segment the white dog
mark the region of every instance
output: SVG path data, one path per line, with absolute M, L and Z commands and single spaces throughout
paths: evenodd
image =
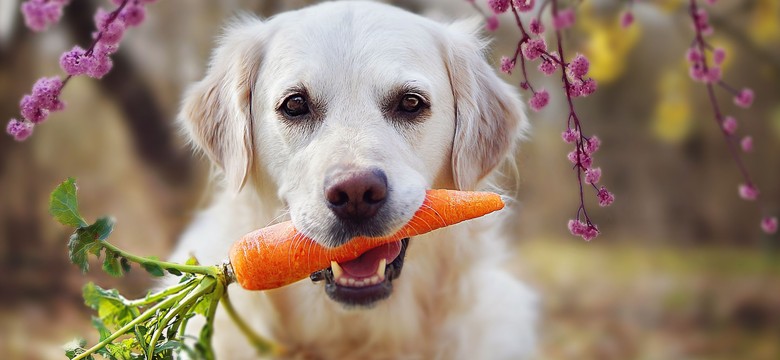
M 192 141 L 217 165 L 224 185 L 209 209 L 199 214 L 183 237 L 173 258 L 180 261 L 193 254 L 203 263 L 219 263 L 239 236 L 289 215 L 296 228 L 326 246 L 337 246 L 358 235 L 390 235 L 409 220 L 430 188 L 476 189 L 485 185 L 500 162 L 509 159 L 527 121 L 517 91 L 500 80 L 483 57 L 484 42 L 475 34 L 481 25 L 475 21 L 444 25 L 387 5 L 365 2 L 332 2 L 278 15 L 265 21 L 245 17 L 228 28 L 215 51 L 206 77 L 187 91 L 180 118 Z M 507 255 L 498 229 L 499 214 L 374 249 L 354 261 L 336 264 L 314 275 L 325 281 L 306 280 L 273 291 L 249 292 L 233 286 L 231 296 L 241 314 L 255 330 L 281 344 L 293 359 L 521 359 L 532 353 L 534 344 L 535 296 L 500 266 Z M 256 353 L 224 314 L 218 314 L 214 340 L 217 354 L 222 359 L 256 358 Z

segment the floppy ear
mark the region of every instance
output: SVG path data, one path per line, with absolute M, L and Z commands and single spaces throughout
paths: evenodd
M 259 67 L 264 39 L 263 23 L 259 19 L 244 17 L 228 27 L 219 41 L 218 47 L 213 52 L 206 76 L 187 90 L 179 117 L 180 122 L 192 141 L 221 169 L 227 186 L 235 192 L 239 192 L 246 182 L 253 164 L 252 99 L 253 89 Z
M 528 122 L 524 106 L 516 89 L 499 78 L 492 67 L 485 60 L 483 54 L 486 43 L 476 35 L 481 24 L 470 21 L 456 23 L 450 26 L 449 42 L 446 47 L 447 57 L 446 61 L 455 100 L 456 128 L 452 153 L 452 166 L 455 185 L 462 190 L 472 189 L 507 157 L 512 153 Z

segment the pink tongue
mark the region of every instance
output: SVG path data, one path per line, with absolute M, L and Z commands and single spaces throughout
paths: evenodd
M 388 264 L 394 260 L 400 254 L 401 248 L 401 242 L 399 241 L 380 246 L 372 249 L 363 254 L 359 257 L 357 259 L 339 264 L 347 275 L 357 278 L 362 278 L 369 277 L 375 274 L 381 259 L 386 259 Z

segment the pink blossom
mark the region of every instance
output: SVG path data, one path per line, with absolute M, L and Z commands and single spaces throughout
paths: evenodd
M 533 60 L 539 57 L 547 51 L 547 45 L 544 39 L 540 38 L 541 39 L 533 39 L 529 40 L 523 44 L 522 51 L 524 56 L 529 60 Z
M 570 128 L 568 129 L 562 133 L 562 137 L 565 142 L 568 143 L 572 143 L 579 139 L 580 137 L 580 132 L 575 129 Z
M 687 61 L 691 62 L 692 63 L 698 63 L 702 61 L 703 60 L 703 56 L 699 49 L 692 47 L 687 51 L 686 56 Z
M 757 199 L 760 192 L 759 191 L 756 187 L 751 184 L 740 184 L 738 189 L 739 191 L 739 195 L 742 199 L 747 200 L 755 200 Z
M 754 93 L 752 89 L 748 88 L 743 88 L 734 98 L 734 103 L 738 106 L 744 108 L 749 108 L 754 100 Z
M 93 51 L 94 56 L 98 57 L 105 56 L 110 56 L 118 50 L 119 46 L 118 44 L 106 44 L 101 41 L 96 44 Z
M 744 152 L 751 152 L 753 149 L 753 138 L 750 136 L 744 136 L 740 142 L 741 147 Z
M 580 81 L 576 81 L 569 84 L 567 90 L 569 96 L 572 97 L 579 97 L 581 94 L 581 86 Z
M 140 23 L 144 21 L 146 15 L 146 11 L 144 7 L 140 4 L 134 4 L 130 3 L 119 13 L 118 18 L 122 20 L 126 25 L 131 27 L 139 25 Z M 508 4 L 508 0 L 506 0 Z
M 553 27 L 557 30 L 564 29 L 570 27 L 574 24 L 576 18 L 573 9 L 569 8 L 560 11 L 555 15 L 553 17 L 552 21 Z
M 542 61 L 538 67 L 538 70 L 543 73 L 547 75 L 551 75 L 552 74 L 556 71 L 557 67 L 557 63 L 555 63 L 546 59 Z
M 13 136 L 16 141 L 23 141 L 32 134 L 34 126 L 32 123 L 25 121 L 20 121 L 16 119 L 11 119 L 7 125 L 6 130 L 9 135 Z
M 25 95 L 20 102 L 20 107 L 22 116 L 27 120 L 33 123 L 39 123 L 44 121 L 48 117 L 49 111 L 43 108 L 42 107 L 40 101 L 32 95 Z
M 626 11 L 621 15 L 620 20 L 620 26 L 625 29 L 632 25 L 635 19 L 633 13 L 629 11 Z
M 724 62 L 726 55 L 726 51 L 722 48 L 715 48 L 713 51 L 713 60 L 716 65 L 720 65 Z
M 704 9 L 700 8 L 693 14 L 694 28 L 700 31 L 704 31 L 710 28 L 709 24 L 708 13 Z
M 545 29 L 543 24 L 536 18 L 532 18 L 530 22 L 529 27 L 530 32 L 537 35 L 543 33 Z
M 615 198 L 613 194 L 609 192 L 605 186 L 602 186 L 599 190 L 597 194 L 599 201 L 599 205 L 603 207 L 609 206 L 614 202 Z
M 592 165 L 592 157 L 588 154 L 578 150 L 579 149 L 575 149 L 568 153 L 567 158 L 574 164 L 579 166 L 584 169 L 589 169 Z M 578 157 L 578 153 L 579 155 L 579 160 Z
M 585 241 L 589 241 L 596 237 L 599 233 L 598 229 L 592 225 L 588 225 L 578 220 L 572 220 L 574 219 L 568 221 L 568 227 L 572 235 L 581 236 Z
M 93 78 L 100 79 L 112 69 L 113 63 L 110 57 L 106 55 L 101 56 L 95 56 L 93 64 L 87 71 L 86 75 Z
M 86 73 L 88 69 L 92 66 L 92 60 L 80 46 L 76 45 L 70 51 L 64 52 L 60 58 L 60 66 L 68 75 L 77 76 Z
M 98 8 L 94 16 L 94 22 L 98 31 L 104 31 L 108 24 L 112 23 L 113 12 L 109 12 L 102 8 Z
M 716 66 L 713 66 L 709 68 L 707 73 L 705 74 L 704 81 L 708 83 L 716 83 L 721 80 L 722 72 L 721 73 L 721 68 Z
M 729 135 L 733 135 L 736 131 L 738 127 L 738 125 L 736 119 L 730 116 L 726 116 L 722 123 L 722 128 L 725 133 Z
M 595 92 L 597 88 L 597 84 L 595 80 L 593 79 L 587 79 L 580 85 L 579 89 L 580 95 L 584 97 L 589 95 Z
M 689 71 L 689 75 L 693 80 L 702 82 L 706 80 L 706 74 L 703 67 L 700 63 L 694 63 L 690 66 Z
M 778 218 L 776 217 L 769 217 L 767 216 L 762 219 L 761 223 L 761 227 L 764 232 L 771 235 L 776 233 L 778 229 Z
M 529 101 L 530 107 L 535 111 L 539 111 L 547 105 L 549 101 L 549 93 L 545 90 L 540 90 L 535 93 Z
M 486 19 L 486 24 L 485 26 L 488 31 L 495 31 L 499 26 L 499 20 L 497 16 L 496 15 L 492 15 Z
M 592 169 L 587 169 L 585 172 L 585 183 L 590 184 L 594 185 L 599 182 L 602 172 L 600 168 L 590 168 Z
M 29 28 L 35 31 L 43 31 L 51 24 L 58 22 L 62 15 L 62 8 L 69 2 L 66 0 L 53 0 L 49 1 L 43 0 L 30 0 L 21 4 L 21 10 L 25 20 L 25 25 Z
M 40 78 L 33 86 L 32 96 L 40 107 L 47 110 L 57 111 L 62 109 L 64 105 L 59 99 L 61 89 L 63 85 L 62 82 L 58 76 L 47 78 Z
M 585 141 L 583 145 L 584 151 L 588 154 L 592 154 L 596 152 L 599 148 L 601 144 L 601 142 L 599 138 L 595 135 L 594 135 Z
M 106 27 L 101 33 L 100 38 L 100 43 L 111 44 L 118 44 L 121 40 L 124 34 L 125 29 L 125 25 L 120 21 L 114 21 L 109 24 Z
M 526 12 L 531 11 L 534 7 L 535 0 L 513 0 L 514 7 L 520 12 Z
M 577 54 L 573 60 L 568 64 L 567 68 L 575 78 L 580 78 L 586 75 L 589 69 L 589 61 L 585 56 L 581 54 Z
M 505 73 L 510 74 L 514 68 L 515 64 L 515 61 L 505 56 L 502 56 L 501 60 L 500 70 Z
M 507 11 L 509 7 L 510 3 L 510 0 L 488 0 L 488 5 L 494 13 L 499 14 Z

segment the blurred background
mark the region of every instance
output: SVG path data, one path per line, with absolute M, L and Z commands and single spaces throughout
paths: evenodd
M 552 92 L 551 106 L 531 116 L 534 131 L 517 156 L 521 178 L 517 190 L 516 220 L 512 225 L 517 255 L 510 268 L 541 293 L 544 311 L 539 359 L 780 359 L 780 237 L 764 235 L 758 225 L 763 213 L 780 213 L 780 4 L 777 0 L 721 0 L 711 7 L 712 43 L 728 50 L 724 79 L 738 88 L 749 85 L 758 95 L 750 110 L 735 108 L 728 93 L 717 91 L 721 106 L 740 121 L 740 133 L 754 136 L 755 151 L 743 157 L 765 200 L 759 206 L 739 199 L 736 189 L 741 180 L 713 118 L 703 85 L 689 81 L 684 55 L 693 38 L 684 0 L 637 1 L 631 6 L 638 21 L 628 29 L 621 28 L 618 20 L 628 1 L 590 0 L 578 4 L 578 23 L 565 34 L 569 54 L 579 51 L 590 56 L 592 76 L 599 81 L 599 92 L 575 102 L 587 132 L 597 134 L 604 141 L 595 163 L 605 171 L 602 180 L 618 198 L 613 206 L 602 210 L 588 194 L 589 212 L 604 234 L 589 243 L 568 234 L 566 223 L 578 208 L 576 180 L 565 157 L 570 147 L 559 139 L 566 115 L 556 78 L 533 77 L 534 81 Z M 0 353 L 4 359 L 64 359 L 60 345 L 77 334 L 95 336 L 89 325 L 91 313 L 82 303 L 81 287 L 89 280 L 132 297 L 143 296 L 152 282 L 143 271 L 134 271 L 120 281 L 95 270 L 84 276 L 68 262 L 65 244 L 70 233 L 47 215 L 48 193 L 69 175 L 78 179 L 82 211 L 88 220 L 109 213 L 119 220 L 111 241 L 134 253 L 165 257 L 195 212 L 207 202 L 208 163 L 189 150 L 173 124 L 183 88 L 202 76 L 210 50 L 222 24 L 239 10 L 267 16 L 315 2 L 306 0 L 226 1 L 165 0 L 150 5 L 146 22 L 129 32 L 114 60 L 114 69 L 101 81 L 76 77 L 62 94 L 68 109 L 55 114 L 24 143 L 0 135 Z M 60 73 L 58 56 L 74 44 L 88 44 L 95 9 L 109 1 L 72 1 L 59 25 L 39 35 L 24 28 L 17 0 L 0 1 L 0 121 L 18 116 L 18 102 L 38 78 Z M 453 19 L 479 14 L 462 0 L 397 0 L 389 2 L 439 19 Z M 510 17 L 501 17 L 501 27 L 493 34 L 491 62 L 512 54 L 519 35 Z M 521 79 L 517 74 L 506 80 L 517 85 Z

